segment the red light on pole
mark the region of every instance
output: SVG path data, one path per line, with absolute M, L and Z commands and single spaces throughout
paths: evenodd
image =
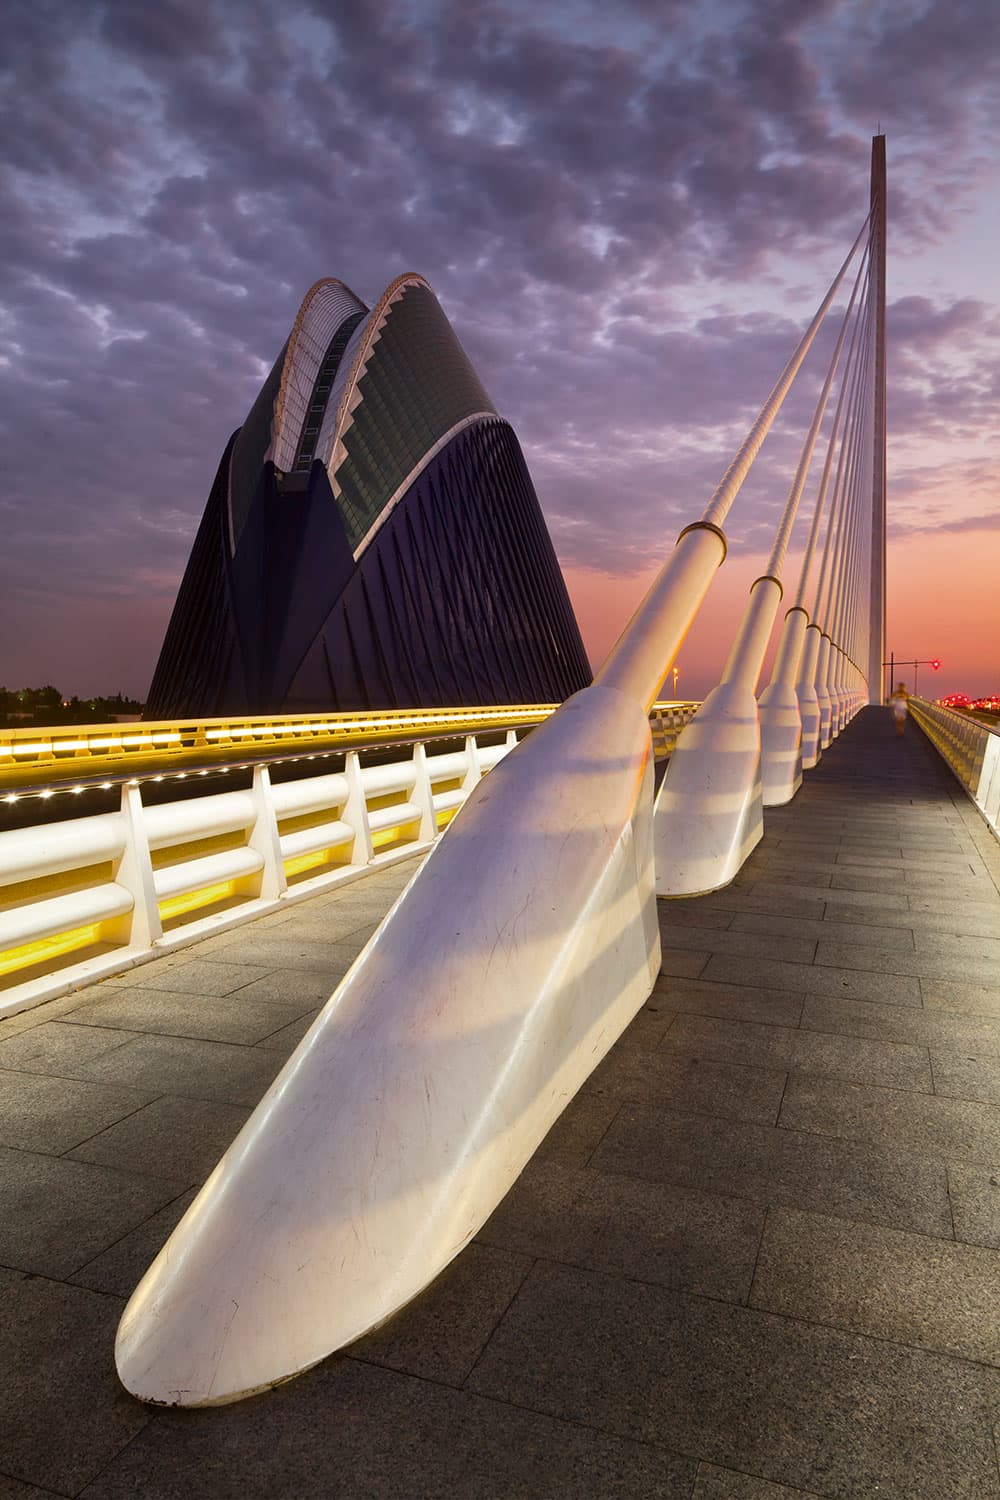
M 932 670 L 939 670 L 941 666 L 941 661 L 938 659 L 932 659 L 930 663 Z

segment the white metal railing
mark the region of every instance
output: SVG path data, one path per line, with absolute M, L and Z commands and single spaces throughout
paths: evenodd
M 261 914 L 281 902 L 297 900 L 430 847 L 481 778 L 517 743 L 517 729 L 509 728 L 502 744 L 483 745 L 467 734 L 462 750 L 438 753 L 421 740 L 404 760 L 363 766 L 356 750 L 345 753 L 343 772 L 275 782 L 265 762 L 254 766 L 252 787 L 148 805 L 142 801 L 141 784 L 165 779 L 159 773 L 123 782 L 118 810 L 0 833 L 0 1016 L 8 1015 Z M 649 718 L 656 758 L 669 756 L 681 731 L 698 708 L 694 702 L 659 702 Z M 522 732 L 554 710 L 495 710 L 506 717 L 523 712 Z M 48 790 L 6 794 L 9 801 L 57 794 Z M 428 712 L 433 730 L 457 716 Z M 56 786 L 62 794 L 80 790 L 70 776 Z M 416 714 L 404 718 L 411 730 Z
M 470 735 L 461 751 L 432 755 L 421 742 L 404 761 L 363 767 L 356 751 L 346 753 L 344 772 L 273 783 L 266 765 L 254 767 L 252 787 L 146 806 L 137 782 L 125 783 L 119 810 L 0 833 L 0 1016 L 8 1015 L 275 907 L 346 881 L 428 847 L 481 779 L 518 741 L 512 728 L 501 744 L 483 745 Z
M 968 715 L 916 697 L 909 699 L 910 712 L 947 763 L 984 816 L 993 833 L 1000 837 L 1000 731 Z

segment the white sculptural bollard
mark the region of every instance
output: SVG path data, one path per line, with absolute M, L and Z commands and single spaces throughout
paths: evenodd
M 503 1196 L 563 1108 L 648 997 L 659 969 L 651 829 L 652 763 L 648 721 L 640 706 L 613 689 L 595 686 L 580 693 L 520 745 L 480 784 L 339 987 L 213 1173 L 132 1296 L 120 1325 L 115 1358 L 124 1386 L 146 1401 L 189 1406 L 220 1404 L 285 1380 L 381 1323 L 418 1293 L 468 1242 Z
M 812 622 L 807 628 L 796 689 L 802 728 L 802 746 L 801 753 L 803 769 L 811 769 L 817 764 L 821 754 L 820 738 L 821 716 L 816 682 L 817 664 L 822 637 L 818 626 Z
M 803 731 L 798 697 L 795 684 L 803 649 L 809 616 L 801 606 L 795 606 L 787 613 L 771 682 L 759 698 L 761 746 L 761 776 L 764 807 L 783 805 L 792 799 L 802 782 L 802 749 Z
M 730 882 L 763 834 L 760 733 L 755 688 L 781 594 L 780 582 L 766 576 L 755 581 L 721 682 L 707 697 L 679 740 L 658 793 L 654 813 L 654 839 L 658 895 L 665 896 L 698 894 L 717 889 Z

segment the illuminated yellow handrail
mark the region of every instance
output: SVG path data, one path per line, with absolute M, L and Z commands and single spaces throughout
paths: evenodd
M 169 770 L 225 769 L 226 765 L 266 762 L 301 749 L 334 751 L 444 736 L 462 737 L 474 732 L 527 727 L 544 721 L 558 704 L 527 704 L 294 715 L 239 716 L 93 725 L 0 728 L 0 798 L 45 787 L 57 790 L 111 776 L 113 782 Z M 653 721 L 681 713 L 689 718 L 697 704 L 679 701 L 654 704 Z

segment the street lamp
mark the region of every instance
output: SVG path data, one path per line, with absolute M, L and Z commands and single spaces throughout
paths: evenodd
M 941 668 L 941 660 L 937 658 L 931 659 L 900 659 L 900 666 L 908 666 L 912 665 L 914 678 L 913 685 L 914 696 L 916 696 L 917 682 L 917 674 L 919 665 L 929 665 L 935 672 Z M 890 695 L 893 689 L 895 678 L 895 655 L 891 652 L 889 661 L 881 663 L 883 667 L 888 666 L 890 670 L 889 675 L 889 683 Z

